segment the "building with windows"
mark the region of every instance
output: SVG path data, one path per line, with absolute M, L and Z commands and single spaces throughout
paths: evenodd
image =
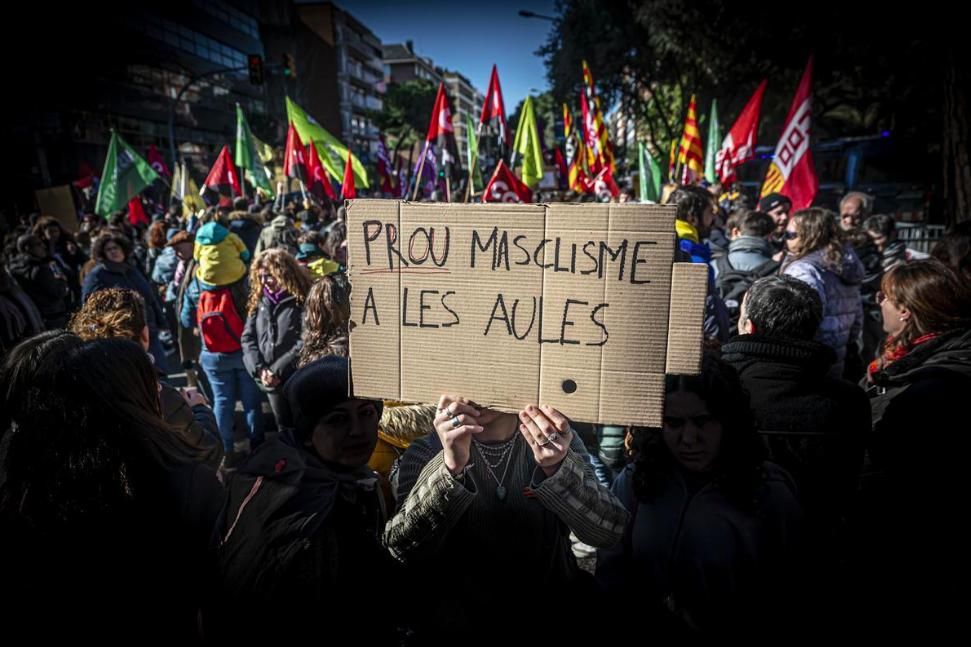
M 374 123 L 374 113 L 382 111 L 385 86 L 382 65 L 382 43 L 372 31 L 348 12 L 331 2 L 293 4 L 293 30 L 284 43 L 296 49 L 298 70 L 290 95 L 326 129 L 346 144 L 367 164 L 376 150 L 379 132 Z M 277 51 L 269 44 L 271 61 Z
M 403 44 L 391 44 L 383 46 L 383 60 L 384 78 L 386 82 L 402 83 L 417 79 L 425 79 L 437 86 L 443 79 L 441 72 L 434 65 L 431 59 L 417 55 L 414 51 L 414 43 L 410 40 Z
M 10 211 L 33 210 L 33 189 L 71 183 L 90 171 L 100 175 L 112 129 L 143 155 L 151 144 L 157 146 L 171 167 L 173 157 L 187 159 L 198 177 L 207 171 L 222 145 L 232 145 L 235 134 L 235 104 L 242 105 L 257 136 L 270 139 L 274 130 L 265 87 L 250 84 L 247 67 L 249 55 L 265 56 L 260 28 L 259 3 L 255 0 L 192 0 L 180 3 L 157 4 L 121 3 L 108 12 L 94 12 L 88 7 L 58 7 L 56 21 L 38 8 L 28 8 L 27 24 L 45 24 L 45 35 L 30 63 L 8 79 L 18 98 L 7 105 L 10 113 L 3 126 L 12 192 Z M 173 123 L 173 147 L 169 137 L 170 115 Z
M 471 83 L 465 76 L 458 72 L 445 70 L 443 76 L 447 92 L 453 104 L 453 123 L 462 167 L 467 168 L 468 135 L 467 130 L 468 117 L 471 117 L 472 123 L 477 125 L 482 112 L 484 97 Z

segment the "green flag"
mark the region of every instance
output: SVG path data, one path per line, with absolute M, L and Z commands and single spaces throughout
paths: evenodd
M 716 100 L 713 99 L 710 115 L 705 162 L 705 178 L 710 182 L 716 182 L 717 178 L 715 170 L 716 154 L 720 147 L 721 139 L 719 129 Z
M 351 153 L 340 141 L 325 129 L 311 116 L 288 97 L 286 101 L 288 119 L 294 126 L 305 147 L 313 140 L 316 149 L 327 172 L 335 179 L 342 182 L 347 158 L 350 154 L 356 188 L 368 188 L 369 185 L 365 168 L 358 158 Z
M 660 165 L 656 162 L 650 154 L 646 146 L 642 142 L 638 142 L 638 160 L 640 199 L 642 202 L 649 201 L 657 203 L 660 197 L 660 190 L 662 178 Z
M 112 213 L 120 210 L 135 196 L 159 177 L 155 170 L 125 142 L 116 132 L 112 131 L 112 135 L 109 146 L 95 208 L 96 214 L 106 218 Z
M 543 177 L 543 164 L 542 149 L 534 112 L 532 97 L 528 96 L 523 106 L 518 126 L 516 130 L 513 151 L 522 158 L 522 181 L 531 188 L 536 188 Z
M 256 187 L 272 197 L 273 191 L 269 174 L 263 163 L 257 147 L 256 139 L 252 134 L 239 103 L 236 107 L 237 115 L 237 126 L 235 156 L 234 162 L 237 168 L 245 169 L 245 177 Z
M 483 187 L 483 183 L 479 161 L 478 146 L 475 129 L 471 115 L 467 114 L 466 132 L 467 140 L 467 162 L 470 175 L 470 181 L 472 185 L 472 192 L 475 193 L 476 186 Z

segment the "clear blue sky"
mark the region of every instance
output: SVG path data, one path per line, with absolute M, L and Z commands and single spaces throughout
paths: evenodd
M 550 21 L 519 17 L 518 10 L 523 9 L 550 16 L 555 15 L 554 0 L 450 0 L 446 2 L 433 2 L 426 0 L 335 0 L 336 4 L 350 13 L 367 26 L 385 43 L 401 43 L 412 39 L 416 54 L 431 58 L 435 65 L 458 71 L 464 75 L 485 95 L 492 65 L 497 64 L 507 114 L 512 112 L 517 104 L 529 94 L 545 91 L 548 87 L 543 60 L 533 53 L 545 43 L 552 26 Z

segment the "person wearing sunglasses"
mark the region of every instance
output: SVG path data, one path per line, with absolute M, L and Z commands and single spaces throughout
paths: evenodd
M 816 339 L 836 351 L 837 360 L 830 369 L 829 375 L 838 378 L 843 376 L 848 344 L 857 342 L 862 329 L 863 311 L 860 291 L 865 269 L 850 245 L 844 244 L 834 212 L 821 208 L 810 208 L 796 212 L 788 223 L 784 236 L 787 254 L 782 266 L 781 273 L 803 281 L 815 289 L 821 298 L 823 306 L 823 318 Z

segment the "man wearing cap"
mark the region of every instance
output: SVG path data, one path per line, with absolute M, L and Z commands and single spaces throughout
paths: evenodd
M 773 218 L 776 226 L 774 232 L 768 239 L 778 253 L 784 251 L 784 234 L 788 223 L 790 212 L 792 208 L 792 203 L 790 199 L 781 193 L 771 193 L 761 198 L 758 204 L 758 211 L 766 213 Z

